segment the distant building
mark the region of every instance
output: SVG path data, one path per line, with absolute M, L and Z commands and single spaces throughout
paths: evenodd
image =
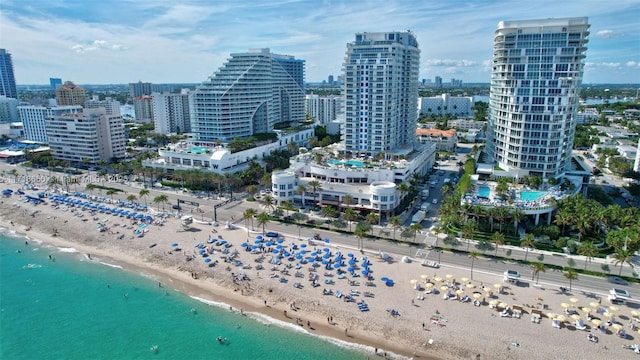
M 152 96 L 148 95 L 141 95 L 141 96 L 134 98 L 133 101 L 135 116 L 135 123 L 147 124 L 153 122 L 153 101 Z
M 428 129 L 418 128 L 416 131 L 416 135 L 418 139 L 421 143 L 435 143 L 438 151 L 446 151 L 455 152 L 457 148 L 457 141 L 458 143 L 457 133 L 455 129 L 448 130 Z
M 12 58 L 11 54 L 4 49 L 0 49 L 0 96 L 5 96 L 8 98 L 12 98 L 17 99 L 18 97 L 13 65 Z
M 328 85 L 334 85 L 334 77 L 333 75 L 329 75 L 328 78 Z
M 61 78 L 51 78 L 49 79 L 50 83 L 51 89 L 54 90 L 58 88 L 60 85 L 61 87 L 63 83 Z
M 485 121 L 476 121 L 468 119 L 458 119 L 454 120 L 448 121 L 448 125 L 453 128 L 460 132 L 468 131 L 472 129 L 480 130 L 488 123 Z
M 474 101 L 473 97 L 452 97 L 448 94 L 445 93 L 438 96 L 430 97 L 420 97 L 418 100 L 418 108 L 421 115 L 428 115 L 435 114 L 439 115 L 452 114 L 457 117 L 469 117 L 473 116 L 473 109 Z
M 71 81 L 66 81 L 62 86 L 58 87 L 55 91 L 56 97 L 56 101 L 59 106 L 73 106 L 75 105 L 84 106 L 87 99 L 85 89 L 81 87 L 77 86 Z
M 19 114 L 17 108 L 19 103 L 18 99 L 5 97 L 6 96 L 0 96 L 0 123 L 4 123 L 19 122 L 20 120 Z
M 154 127 L 154 131 L 161 134 L 174 134 L 187 133 L 191 132 L 189 102 L 189 89 L 183 89 L 182 93 L 152 93 L 152 102 Z
M 24 138 L 24 128 L 22 122 L 12 122 L 10 123 L 0 123 L 0 136 L 4 135 L 11 139 L 20 140 Z
M 163 92 L 164 90 L 162 85 L 153 84 L 148 82 L 143 82 L 139 81 L 138 83 L 129 83 L 129 94 L 131 98 L 139 97 L 145 95 L 150 95 L 154 92 Z
M 120 107 L 121 105 L 119 101 L 108 97 L 103 100 L 99 100 L 98 96 L 94 95 L 91 99 L 86 101 L 83 108 L 98 108 L 103 107 L 106 111 L 107 115 L 121 115 Z
M 599 118 L 599 114 L 596 108 L 586 108 L 582 111 L 577 112 L 576 117 L 576 124 L 585 124 L 590 122 L 595 121 Z
M 196 140 L 212 142 L 218 140 L 225 142 L 238 138 L 246 138 L 255 134 L 271 132 L 276 124 L 296 124 L 304 120 L 304 60 L 296 59 L 292 56 L 271 53 L 269 48 L 251 50 L 245 53 L 234 53 L 221 68 L 194 90 L 190 96 L 191 130 Z
M 337 115 L 341 113 L 343 101 L 343 97 L 339 95 L 321 96 L 314 94 L 305 95 L 305 104 L 306 114 L 314 117 L 318 123 L 325 125 L 337 119 Z
M 438 88 L 442 87 L 442 78 L 439 76 L 435 76 L 434 80 L 435 84 L 435 87 L 439 87 Z
M 86 109 L 82 112 L 65 114 L 48 117 L 46 121 L 47 133 L 50 148 L 54 159 L 72 162 L 81 162 L 86 158 L 92 164 L 97 164 L 100 160 L 109 161 L 113 158 L 124 158 L 126 142 L 122 117 L 118 115 L 108 115 L 103 107 L 94 109 Z
M 25 139 L 40 143 L 48 143 L 48 139 L 46 129 L 46 118 L 52 116 L 58 116 L 67 113 L 75 113 L 82 112 L 82 107 L 78 105 L 72 106 L 48 106 L 50 107 L 27 105 L 29 106 L 18 106 L 18 111 L 24 127 Z

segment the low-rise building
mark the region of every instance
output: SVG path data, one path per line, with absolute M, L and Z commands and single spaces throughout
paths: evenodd
M 415 130 L 418 140 L 422 143 L 435 143 L 438 151 L 448 151 L 455 152 L 457 148 L 457 133 L 455 129 L 445 130 L 431 129 L 427 129 L 419 128 Z
M 83 108 L 97 108 L 101 107 L 105 109 L 107 115 L 121 115 L 120 106 L 121 105 L 119 101 L 108 97 L 103 100 L 99 100 L 99 97 L 95 94 L 91 99 L 86 101 Z
M 18 106 L 18 111 L 24 127 L 24 134 L 25 139 L 41 143 L 48 143 L 48 139 L 46 129 L 46 119 L 51 116 L 56 116 L 68 113 L 77 113 L 82 111 L 82 107 L 78 105 L 70 106 L 37 106 L 30 105 L 26 106 Z
M 474 102 L 473 97 L 453 97 L 446 93 L 438 96 L 430 97 L 420 97 L 418 100 L 418 109 L 421 115 L 425 115 L 438 114 L 438 115 L 453 114 L 456 116 L 468 117 L 473 116 L 473 106 Z
M 460 132 L 464 131 L 468 131 L 472 129 L 480 130 L 488 123 L 485 121 L 477 121 L 470 119 L 458 119 L 454 120 L 448 121 L 448 125 L 453 128 Z

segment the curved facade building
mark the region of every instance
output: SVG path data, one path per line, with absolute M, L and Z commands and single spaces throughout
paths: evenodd
M 296 179 L 295 172 L 288 170 L 284 170 L 282 171 L 274 171 L 272 174 L 272 181 L 273 197 L 275 198 L 278 205 L 285 201 L 293 201 L 296 193 Z
M 495 33 L 487 134 L 487 151 L 490 159 L 511 176 L 518 178 L 529 175 L 539 176 L 544 179 L 563 176 L 565 171 L 569 169 L 575 130 L 577 109 L 579 104 L 579 90 L 582 80 L 590 26 L 586 17 L 572 18 L 500 22 Z
M 398 199 L 396 185 L 394 182 L 384 181 L 375 181 L 370 184 L 370 188 L 371 196 L 370 200 L 371 202 L 371 207 L 376 210 L 386 211 L 395 209 Z
M 199 141 L 217 141 L 227 142 L 237 138 L 246 138 L 258 133 L 266 133 L 271 131 L 277 123 L 296 123 L 304 120 L 305 112 L 304 105 L 305 101 L 303 84 L 304 78 L 304 61 L 295 59 L 291 56 L 272 54 L 267 48 L 253 51 L 233 54 L 221 68 L 192 92 L 189 98 L 191 119 L 191 130 Z

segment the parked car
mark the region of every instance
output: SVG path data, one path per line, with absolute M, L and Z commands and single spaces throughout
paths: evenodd
M 276 232 L 268 231 L 270 232 L 266 232 L 266 236 L 269 237 L 278 237 L 279 234 Z
M 607 278 L 610 283 L 621 285 L 626 285 L 630 284 L 624 279 L 618 276 L 611 276 Z

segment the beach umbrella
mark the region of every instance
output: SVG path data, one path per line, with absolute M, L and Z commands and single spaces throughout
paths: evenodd
M 445 278 L 449 280 L 453 279 L 454 275 L 452 274 L 447 274 L 446 273 Z
M 198 252 L 200 253 L 198 254 L 202 254 L 201 255 L 206 253 L 206 250 L 202 249 L 201 248 Z
M 494 286 L 493 287 L 496 289 L 500 289 L 502 288 L 502 284 L 496 283 L 492 285 Z
M 579 301 L 577 298 L 573 297 L 569 299 L 570 302 L 574 304 L 578 303 Z
M 289 252 L 285 251 L 284 251 L 283 255 L 287 257 L 289 257 L 291 254 Z
M 280 244 L 281 244 L 285 241 L 283 239 L 279 238 L 278 240 L 277 238 L 277 243 Z
M 467 285 L 466 283 L 466 288 L 472 289 L 476 287 L 474 284 L 468 283 Z
M 429 279 L 429 275 L 423 274 L 424 275 L 420 275 L 421 279 L 425 280 Z
M 571 305 L 567 303 L 561 303 L 560 306 L 565 309 L 566 309 L 570 307 L 571 307 Z
M 440 288 L 440 290 L 444 292 L 449 290 L 448 286 L 444 285 L 443 284 Z
M 178 243 L 174 243 L 170 246 L 177 247 L 178 245 Z
M 341 267 L 341 264 L 339 263 L 335 263 L 334 262 L 333 267 L 337 269 L 337 268 Z
M 440 277 L 436 277 L 435 276 L 434 281 L 438 282 L 442 282 L 444 280 Z
M 608 318 L 612 318 L 614 315 L 613 313 L 609 312 L 604 312 L 602 315 Z
M 492 291 L 491 288 L 487 287 L 484 287 L 482 290 L 487 293 L 490 293 Z
M 632 316 L 636 317 L 640 316 L 640 312 L 635 310 L 631 310 L 630 313 Z
M 267 241 L 265 245 L 269 247 L 273 245 L 275 243 L 271 241 Z
M 556 318 L 557 316 L 557 314 L 550 312 L 546 314 L 547 318 L 552 319 Z
M 504 302 L 500 302 L 497 306 L 504 309 L 508 308 L 509 305 L 508 304 Z
M 300 245 L 301 248 L 306 248 L 307 246 L 307 244 L 303 243 L 301 244 Z
M 609 311 L 613 312 L 617 312 L 621 309 L 620 308 L 614 305 L 612 305 L 608 307 Z
M 329 238 L 325 238 L 324 241 L 326 243 L 330 243 L 330 239 Z
M 610 326 L 614 329 L 614 330 L 619 331 L 623 329 L 623 325 L 622 325 L 618 323 L 615 323 Z
M 570 317 L 574 320 L 580 320 L 581 316 L 577 314 L 572 314 Z
M 580 309 L 586 313 L 589 313 L 593 311 L 593 309 L 591 308 L 585 307 L 583 307 Z
M 490 300 L 489 303 L 491 306 L 495 306 L 499 304 L 499 301 L 494 299 L 495 300 Z
M 464 290 L 460 289 L 459 289 L 455 291 L 455 294 L 459 296 L 463 295 L 464 294 Z
M 324 247 L 322 251 L 326 252 L 330 252 L 330 249 L 327 247 L 325 247 L 325 249 Z
M 347 256 L 351 258 L 354 258 L 356 256 L 352 253 L 348 253 Z
M 305 254 L 309 251 L 305 250 L 302 250 L 301 249 L 300 254 Z
M 483 295 L 480 293 L 476 292 L 472 294 L 472 297 L 477 300 L 481 298 Z
M 248 245 L 249 244 L 245 242 L 241 244 L 241 247 L 247 247 Z
M 297 256 L 296 254 L 296 259 L 301 259 L 304 257 L 300 254 L 298 254 Z
M 207 263 L 211 262 L 212 261 L 211 258 L 205 258 L 204 262 Z
M 469 278 L 465 277 L 463 277 L 459 280 L 463 283 L 469 282 Z
M 568 319 L 563 315 L 559 315 L 555 318 L 558 320 L 562 322 L 564 322 Z
M 601 306 L 600 305 L 598 302 L 590 302 L 589 305 L 590 306 L 593 308 L 597 308 Z
M 272 253 L 277 254 L 281 253 L 279 252 L 281 251 L 277 249 L 273 249 Z
M 276 246 L 277 249 L 282 249 L 283 247 L 283 246 L 279 244 L 279 245 Z
M 431 282 L 425 284 L 425 288 L 430 289 L 434 287 L 436 285 L 433 283 L 429 283 Z
M 411 279 L 413 280 L 410 280 L 410 284 L 413 285 L 417 284 L 418 282 L 419 281 L 415 279 Z
M 357 264 L 356 263 L 354 260 L 350 260 L 349 259 L 348 264 L 353 265 Z
M 348 272 L 353 272 L 354 270 L 354 268 L 353 267 L 349 267 L 347 268 Z
M 323 258 L 327 259 L 331 257 L 332 256 L 328 253 L 327 253 L 323 255 Z
M 380 280 L 384 282 L 385 282 L 389 279 L 386 277 L 381 277 Z

